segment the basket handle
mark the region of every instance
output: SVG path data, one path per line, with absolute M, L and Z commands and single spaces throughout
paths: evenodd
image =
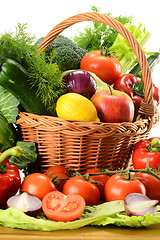
M 127 41 L 133 50 L 138 60 L 140 67 L 142 71 L 142 75 L 144 83 L 145 92 L 145 96 L 141 104 L 139 111 L 138 120 L 140 117 L 147 118 L 149 117 L 147 116 L 153 117 L 155 113 L 155 110 L 153 100 L 153 90 L 152 92 L 153 85 L 152 81 L 151 72 L 145 55 L 139 44 L 130 31 L 119 22 L 111 17 L 95 12 L 88 12 L 86 13 L 78 14 L 68 18 L 55 26 L 46 36 L 42 41 L 39 46 L 39 49 L 43 49 L 47 48 L 54 39 L 64 30 L 74 24 L 79 22 L 88 21 L 94 21 L 109 25 L 111 27 L 114 29 L 124 37 Z

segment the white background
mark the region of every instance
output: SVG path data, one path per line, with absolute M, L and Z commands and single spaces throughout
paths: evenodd
M 101 13 L 111 12 L 113 17 L 119 16 L 120 15 L 133 16 L 135 25 L 141 22 L 146 26 L 147 31 L 151 32 L 151 37 L 146 46 L 146 50 L 151 51 L 158 51 L 160 48 L 160 29 L 159 25 L 160 21 L 159 8 L 159 1 L 155 0 L 150 1 L 142 0 L 136 0 L 132 1 L 126 0 L 78 0 L 34 0 L 6 0 L 1 2 L 0 23 L 0 34 L 7 32 L 15 32 L 15 27 L 16 29 L 18 23 L 28 23 L 28 31 L 35 35 L 37 39 L 40 37 L 44 36 L 57 24 L 69 17 L 76 14 L 81 13 L 87 12 L 91 11 L 90 5 L 94 5 L 101 8 Z M 79 23 L 65 30 L 63 34 L 69 37 L 73 37 L 75 33 L 77 33 L 78 29 L 83 29 L 84 25 L 92 24 L 88 22 L 83 23 Z M 152 76 L 153 81 L 160 89 L 160 63 L 156 68 Z M 160 136 L 160 124 L 151 131 L 151 136 Z

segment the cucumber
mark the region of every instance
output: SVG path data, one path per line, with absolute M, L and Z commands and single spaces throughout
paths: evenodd
M 160 61 L 160 52 L 155 52 L 154 54 L 149 56 L 147 59 L 148 64 L 150 68 L 151 72 L 153 72 L 156 66 Z M 138 73 L 142 71 L 141 70 L 139 63 L 137 63 L 130 71 L 129 73 L 135 75 L 136 77 Z
M 0 85 L 6 89 L 14 95 L 21 104 L 25 111 L 36 114 L 43 115 L 54 115 L 49 111 L 47 110 L 45 106 L 42 102 L 40 96 L 36 97 L 36 92 L 37 90 L 35 86 L 30 85 L 28 72 L 18 63 L 11 59 L 6 59 L 2 65 L 1 67 L 0 76 Z

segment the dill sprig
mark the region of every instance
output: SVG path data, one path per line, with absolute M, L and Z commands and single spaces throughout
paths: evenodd
M 77 46 L 85 49 L 89 51 L 98 50 L 100 50 L 101 46 L 103 46 L 109 48 L 114 42 L 118 34 L 118 32 L 114 29 L 109 26 L 108 25 L 93 21 L 93 26 L 87 26 L 82 30 L 84 31 L 79 31 L 78 34 L 73 37 L 74 42 L 78 45 Z M 123 24 L 130 23 L 132 22 L 133 18 L 132 16 L 124 16 L 120 15 L 120 16 L 114 18 Z M 91 6 L 91 10 L 94 12 L 100 12 L 100 9 L 95 6 Z M 105 15 L 113 17 L 111 13 L 104 13 Z
M 5 58 L 10 58 L 19 63 L 28 71 L 29 75 L 29 83 L 31 86 L 35 85 L 37 90 L 35 94 L 40 96 L 47 109 L 55 109 L 57 99 L 61 96 L 64 92 L 61 73 L 57 64 L 56 63 L 52 64 L 52 59 L 46 60 L 46 56 L 44 52 L 37 50 L 37 45 L 33 43 L 35 43 L 36 38 L 27 32 L 27 24 L 22 24 L 18 23 L 15 33 L 6 33 L 1 36 L 0 41 L 0 65 L 2 65 Z

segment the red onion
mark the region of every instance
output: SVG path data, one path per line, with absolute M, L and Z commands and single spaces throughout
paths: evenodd
M 21 193 L 23 194 L 16 195 L 9 198 L 7 202 L 7 206 L 10 207 L 15 207 L 21 210 L 27 214 L 28 215 L 32 216 L 36 216 L 41 210 L 42 204 L 41 200 L 36 197 L 32 196 L 29 194 L 25 192 Z
M 68 72 L 63 76 L 64 81 L 67 91 L 67 92 L 71 92 L 78 93 L 90 99 L 92 95 L 96 92 L 97 86 L 96 80 L 95 79 L 89 72 L 82 70 L 76 70 Z
M 148 213 L 155 215 L 156 211 L 156 207 L 159 201 L 157 200 L 152 200 L 146 196 L 142 194 L 136 193 L 130 193 L 132 194 L 128 194 L 125 199 L 125 210 L 127 214 L 127 215 L 132 216 L 143 216 Z

